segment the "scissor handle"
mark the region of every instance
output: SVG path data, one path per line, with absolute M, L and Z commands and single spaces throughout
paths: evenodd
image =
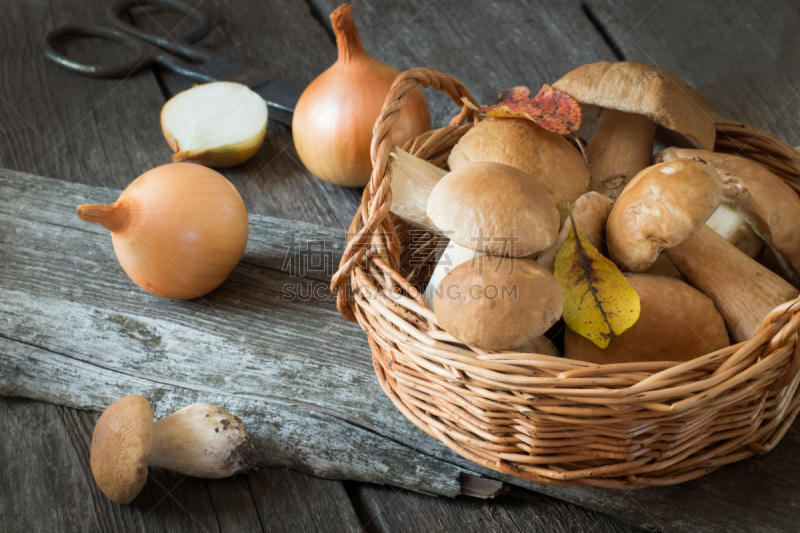
M 195 43 L 210 33 L 212 26 L 207 16 L 197 8 L 178 0 L 118 0 L 108 9 L 107 14 L 110 23 L 120 30 L 134 35 L 158 47 L 174 54 L 200 61 L 206 60 L 209 54 L 202 49 L 197 47 L 189 46 L 188 43 Z M 147 7 L 148 6 L 159 7 L 184 14 L 195 21 L 195 27 L 186 32 L 164 37 L 150 33 L 132 25 L 125 16 L 131 9 Z
M 125 77 L 151 65 L 155 59 L 150 53 L 148 46 L 141 41 L 117 29 L 93 25 L 69 25 L 54 29 L 48 33 L 42 45 L 45 57 L 67 69 L 86 75 L 94 77 Z M 110 67 L 85 64 L 73 60 L 57 51 L 56 47 L 60 42 L 80 36 L 95 36 L 115 41 L 124 45 L 133 51 L 135 55 L 132 59 L 120 65 Z

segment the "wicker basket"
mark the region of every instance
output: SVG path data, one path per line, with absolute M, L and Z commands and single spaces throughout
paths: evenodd
M 655 362 L 600 365 L 536 354 L 485 350 L 461 344 L 441 329 L 418 289 L 428 276 L 438 239 L 428 233 L 422 238 L 408 224 L 396 221 L 389 213 L 391 199 L 389 163 L 391 128 L 406 100 L 406 92 L 419 85 L 445 91 L 459 107 L 463 96 L 475 102 L 469 91 L 454 77 L 429 69 L 411 69 L 396 78 L 375 127 L 372 145 L 373 173 L 349 232 L 349 242 L 332 284 L 340 312 L 350 320 L 356 320 L 368 335 L 376 374 L 385 393 L 408 419 L 457 453 L 487 468 L 534 482 L 559 485 L 585 485 L 629 489 L 655 485 L 670 485 L 696 478 L 724 465 L 770 451 L 786 432 L 800 409 L 800 349 L 796 340 L 800 321 L 800 298 L 781 305 L 766 317 L 752 340 L 683 363 Z M 762 163 L 800 191 L 800 153 L 769 135 L 733 121 L 717 121 L 717 150 L 742 153 Z M 464 106 L 449 126 L 426 133 L 406 145 L 406 150 L 443 168 L 450 150 L 479 118 Z

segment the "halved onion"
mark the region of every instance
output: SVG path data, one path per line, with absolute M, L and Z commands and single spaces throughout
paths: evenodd
M 174 96 L 164 105 L 161 115 L 162 130 L 167 141 L 175 153 L 173 157 L 173 162 L 190 161 L 212 167 L 228 167 L 242 163 L 254 155 L 262 144 L 266 131 L 268 114 L 266 103 L 260 96 L 244 85 L 230 82 L 214 82 L 195 86 Z

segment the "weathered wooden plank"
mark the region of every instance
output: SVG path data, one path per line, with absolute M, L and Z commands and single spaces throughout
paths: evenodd
M 202 301 L 174 302 L 154 298 L 134 287 L 117 265 L 104 230 L 83 224 L 73 217 L 73 206 L 80 201 L 110 201 L 117 192 L 7 172 L 0 173 L 0 326 L 0 394 L 33 398 L 98 411 L 118 397 L 135 391 L 151 399 L 158 417 L 195 400 L 216 403 L 240 415 L 251 429 L 266 464 L 287 466 L 319 476 L 377 482 L 451 496 L 461 491 L 460 474 L 473 472 L 608 512 L 638 525 L 675 531 L 727 531 L 733 523 L 741 531 L 792 531 L 796 526 L 794 491 L 785 490 L 800 481 L 797 435 L 790 435 L 774 452 L 680 486 L 629 492 L 534 485 L 484 470 L 458 456 L 411 425 L 382 394 L 374 380 L 362 331 L 336 315 L 334 304 L 326 299 L 288 302 L 281 300 L 286 284 L 323 283 L 313 278 L 292 277 L 280 269 L 285 259 L 281 230 L 300 229 L 299 235 L 315 234 L 313 226 L 255 216 L 250 219 L 253 236 L 243 263 L 220 289 Z M 341 250 L 341 237 L 329 243 L 334 255 Z
M 302 0 L 272 0 L 257 7 L 246 0 L 204 0 L 192 2 L 209 16 L 214 27 L 213 32 L 199 44 L 266 70 L 277 78 L 306 85 L 335 61 L 337 49 L 323 27 L 311 14 L 308 5 Z M 293 145 L 291 131 L 287 128 L 270 121 L 264 144 L 255 157 L 241 165 L 222 171 L 239 189 L 250 212 L 288 219 L 305 221 L 332 227 L 347 227 L 360 202 L 361 195 L 358 189 L 343 188 L 328 184 L 312 176 L 301 163 Z M 186 29 L 185 17 L 166 13 L 143 13 L 135 17 L 136 24 L 163 35 Z M 192 86 L 195 82 L 160 69 L 161 81 L 168 97 Z M 164 141 L 158 152 L 168 161 L 171 153 Z M 153 115 L 158 116 L 160 105 Z
M 158 111 L 163 103 L 163 97 L 153 74 L 136 75 L 125 80 L 94 79 L 71 73 L 45 60 L 40 50 L 41 40 L 48 31 L 63 24 L 101 22 L 108 4 L 103 0 L 84 0 L 77 2 L 38 0 L 17 0 L 4 3 L 0 26 L 0 52 L 3 58 L 0 80 L 0 166 L 22 171 L 49 175 L 70 181 L 123 188 L 138 175 L 167 158 L 154 158 L 161 148 Z M 78 40 L 67 43 L 65 50 L 72 58 L 109 65 L 126 54 L 124 47 L 93 40 Z
M 4 355 L 2 390 L 5 395 L 19 395 L 96 410 L 129 391 L 138 391 L 153 400 L 156 416 L 163 416 L 185 404 L 202 400 L 221 405 L 245 419 L 270 455 L 264 464 L 291 467 L 322 476 L 390 483 L 432 493 L 454 495 L 460 492 L 459 468 L 423 456 L 378 434 L 403 425 L 421 450 L 438 450 L 439 444 L 417 430 L 394 409 L 372 411 L 366 407 L 383 395 L 374 379 L 368 345 L 359 327 L 340 318 L 327 291 L 314 291 L 309 298 L 286 299 L 291 288 L 301 296 L 328 283 L 309 276 L 297 278 L 282 270 L 286 255 L 284 231 L 293 230 L 300 243 L 320 239 L 321 227 L 251 216 L 251 239 L 243 261 L 224 285 L 210 295 L 188 303 L 156 299 L 135 287 L 118 267 L 106 230 L 80 222 L 73 214 L 74 204 L 85 201 L 111 202 L 118 192 L 14 175 L 0 179 L 0 241 L 2 300 L 0 341 Z M 343 232 L 336 230 L 325 239 L 334 266 L 345 242 Z M 32 324 L 30 316 L 40 316 L 43 321 Z M 413 471 L 403 466 L 417 462 Z M 26 221 L 15 225 L 17 215 Z
M 534 492 L 513 488 L 509 494 L 490 500 L 478 500 L 473 498 L 459 497 L 454 499 L 432 498 L 409 491 L 392 487 L 383 487 L 367 484 L 360 484 L 353 487 L 356 497 L 355 506 L 367 531 L 400 533 L 426 531 L 457 531 L 461 533 L 505 532 L 546 533 L 569 533 L 577 531 L 588 531 L 598 533 L 645 533 L 643 529 L 623 523 L 609 516 Z
M 313 478 L 281 469 L 263 469 L 225 480 L 209 480 L 187 477 L 159 469 L 151 469 L 148 482 L 142 493 L 131 505 L 119 506 L 107 500 L 92 481 L 88 458 L 91 430 L 99 414 L 27 400 L 0 398 L 0 426 L 4 434 L 0 442 L 0 462 L 5 470 L 0 477 L 0 528 L 4 533 L 66 531 L 101 532 L 142 530 L 252 533 L 256 531 L 320 531 L 324 532 L 359 531 L 360 525 L 341 483 Z M 16 460 L 21 450 L 28 457 L 27 461 Z

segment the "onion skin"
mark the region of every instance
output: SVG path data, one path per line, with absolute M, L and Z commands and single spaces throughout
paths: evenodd
M 338 60 L 310 84 L 303 93 L 295 109 L 292 126 L 295 147 L 304 165 L 318 178 L 334 184 L 349 187 L 365 186 L 369 181 L 372 168 L 370 149 L 374 126 L 392 84 L 400 71 L 369 56 L 364 49 L 354 23 L 351 4 L 343 4 L 330 15 L 337 38 Z M 409 140 L 431 129 L 430 113 L 422 92 L 416 88 L 407 93 L 407 100 L 401 111 L 399 120 L 392 126 L 392 144 L 402 146 Z
M 147 292 L 160 297 L 183 300 L 203 296 L 222 284 L 242 257 L 248 241 L 249 223 L 244 202 L 234 186 L 224 177 L 212 169 L 194 163 L 172 163 L 155 168 L 143 174 L 131 183 L 112 205 L 83 204 L 77 207 L 78 217 L 85 221 L 99 223 L 111 231 L 114 250 L 122 268 L 134 282 Z

